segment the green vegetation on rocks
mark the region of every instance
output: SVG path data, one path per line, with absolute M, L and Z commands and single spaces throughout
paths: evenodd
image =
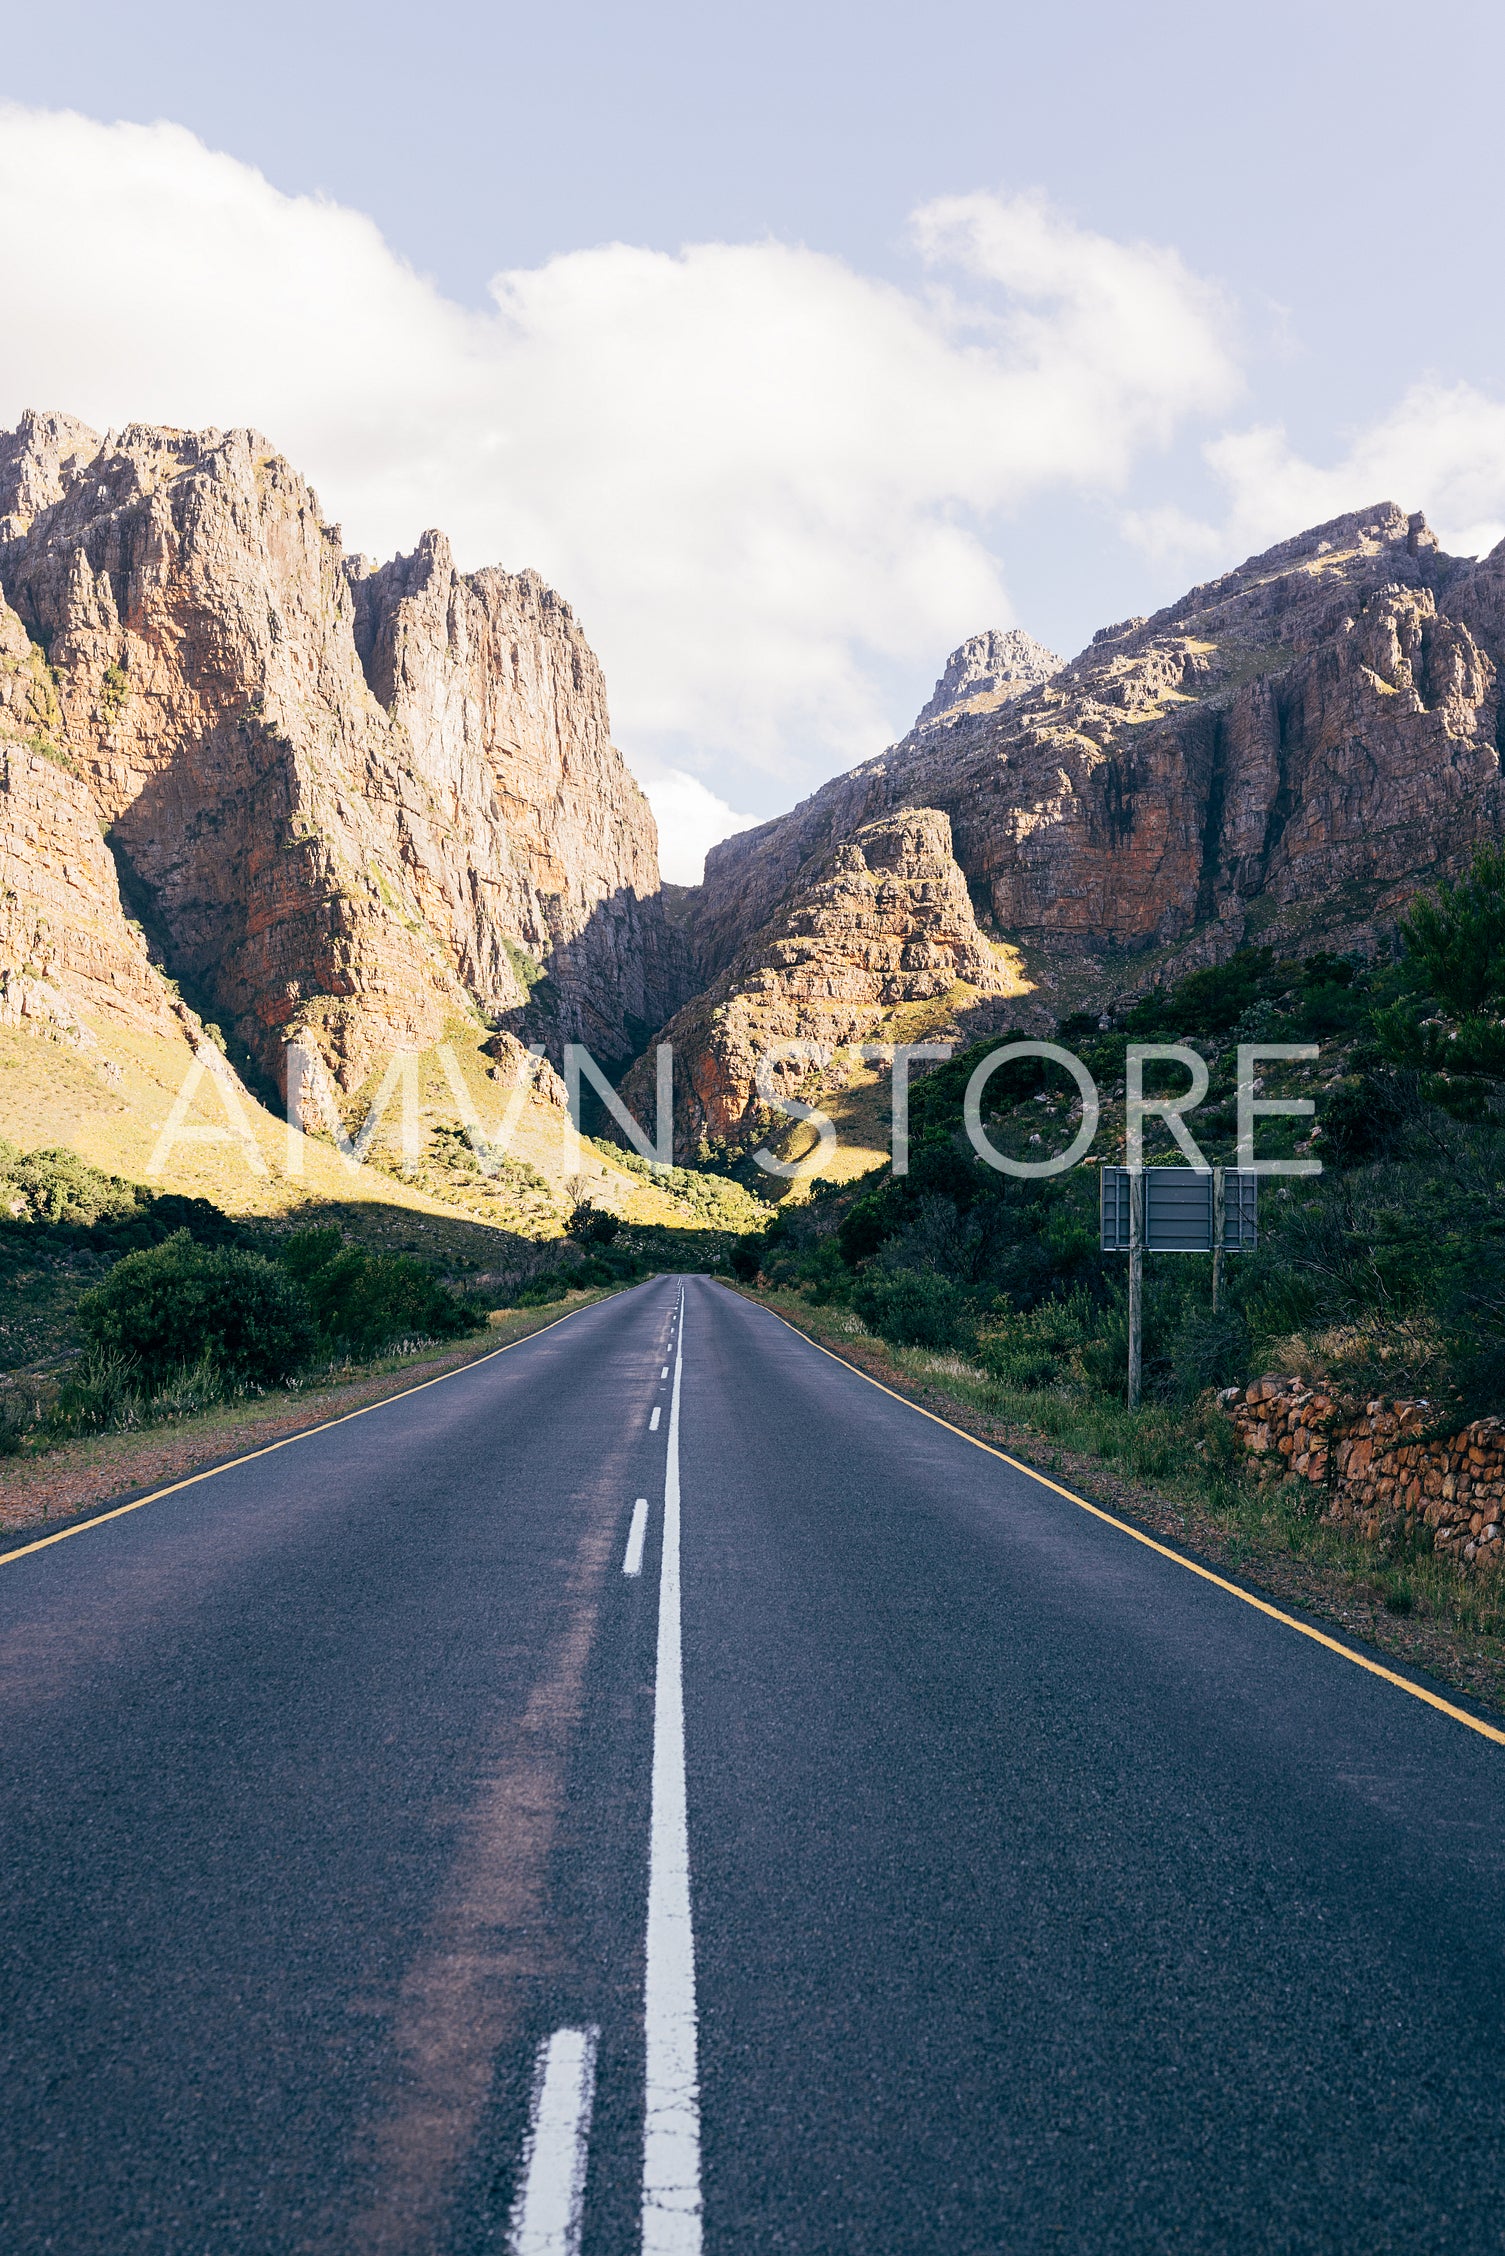
M 1209 1161 L 1232 1165 L 1236 1156 L 1236 1054 L 1239 1043 L 1317 1043 L 1317 1065 L 1266 1063 L 1262 1094 L 1314 1097 L 1316 1120 L 1262 1118 L 1261 1156 L 1321 1158 L 1321 1175 L 1268 1178 L 1261 1184 L 1259 1251 L 1228 1260 L 1222 1306 L 1213 1311 L 1208 1258 L 1158 1255 L 1145 1263 L 1145 1401 L 1173 1408 L 1266 1370 L 1297 1372 L 1349 1395 L 1422 1394 L 1445 1424 L 1505 1408 L 1505 854 L 1482 852 L 1467 879 L 1416 902 L 1392 958 L 1284 960 L 1256 946 L 1102 1017 L 1080 1012 L 1059 1033 L 1092 1070 L 1104 1102 L 1097 1159 L 1123 1158 L 1124 1050 L 1129 1041 L 1188 1044 L 1209 1064 L 1209 1096 L 1187 1122 Z M 1006 1035 L 968 1049 L 915 1083 L 909 1171 L 857 1191 L 822 1185 L 806 1205 L 785 1207 L 763 1241 L 741 1240 L 733 1269 L 853 1310 L 867 1328 L 899 1347 L 949 1349 L 1013 1386 L 1052 1389 L 1080 1404 L 1122 1402 L 1127 1370 L 1126 1262 L 1099 1252 L 1097 1166 L 1031 1181 L 987 1166 L 965 1136 L 962 1098 L 974 1068 Z M 988 1083 L 985 1126 L 996 1147 L 1033 1161 L 1069 1143 L 1077 1113 L 1074 1087 L 1048 1062 L 1026 1058 L 1000 1069 Z M 1147 1064 L 1146 1095 L 1184 1091 L 1184 1067 Z M 1181 1160 L 1161 1122 L 1145 1129 L 1150 1162 Z

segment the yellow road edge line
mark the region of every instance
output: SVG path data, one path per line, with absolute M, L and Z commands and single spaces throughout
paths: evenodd
M 478 1356 L 467 1363 L 311 1427 L 306 1428 L 170 1484 L 141 1497 L 0 1555 L 0 1565 L 10 1563 L 190 1487 L 413 1395 L 475 1369 L 522 1344 L 526 1344 L 585 1310 L 577 1307 L 517 1339 Z
M 1166 1559 L 1285 1626 L 1500 1745 L 1505 1745 L 1505 1731 L 1472 1715 L 1424 1687 L 1418 1685 L 1203 1566 L 1126 1521 L 1070 1491 L 1038 1471 L 887 1386 L 770 1307 L 765 1309 L 797 1336 L 897 1402 L 955 1434 Z

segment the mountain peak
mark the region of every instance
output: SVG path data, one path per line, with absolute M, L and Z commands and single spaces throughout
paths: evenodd
M 951 654 L 929 700 L 916 718 L 917 729 L 963 708 L 988 709 L 972 701 L 986 698 L 989 707 L 1042 684 L 1061 668 L 1063 660 L 1022 629 L 986 630 L 968 638 Z

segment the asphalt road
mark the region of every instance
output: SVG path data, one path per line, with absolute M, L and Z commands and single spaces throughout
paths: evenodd
M 652 1282 L 435 1385 L 0 1566 L 0 2242 L 9 2256 L 238 2256 L 238 2251 L 649 2256 L 951 2256 L 1126 2251 L 1471 2252 L 1503 2248 L 1505 1748 L 1193 1573 L 891 1398 L 721 1286 L 697 1279 Z M 642 1496 L 642 1572 L 621 1571 Z

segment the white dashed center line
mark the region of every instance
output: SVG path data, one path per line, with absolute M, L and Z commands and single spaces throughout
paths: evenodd
M 521 2184 L 512 2211 L 508 2243 L 512 2256 L 578 2256 L 598 2033 L 596 2028 L 558 2030 L 539 2048 L 529 2128 L 525 2143 Z
M 638 1576 L 641 1570 L 648 1510 L 647 1499 L 639 1498 L 635 1502 L 623 1564 L 623 1573 L 627 1576 Z
M 645 2124 L 641 2256 L 701 2256 L 702 2238 L 697 2014 L 688 1845 L 681 1637 L 679 1429 L 684 1293 L 680 1290 L 680 1344 L 676 1354 L 667 1454 L 658 1624 L 645 1989 Z

